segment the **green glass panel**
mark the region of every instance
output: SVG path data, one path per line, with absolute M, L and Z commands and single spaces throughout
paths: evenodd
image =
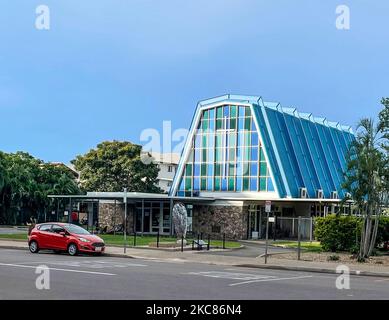
M 203 114 L 203 119 L 208 119 L 209 117 L 209 110 L 205 110 Z
M 243 175 L 245 176 L 249 176 L 249 165 L 246 161 L 244 164 L 243 162 Z
M 234 176 L 235 174 L 235 169 L 234 171 L 235 165 L 232 161 L 232 164 L 230 161 L 229 166 L 229 176 Z
M 186 164 L 186 166 L 185 175 L 190 177 L 191 175 L 192 177 L 192 164 Z
M 230 109 L 230 117 L 232 118 L 237 117 L 237 107 L 235 106 L 231 106 Z
M 214 190 L 216 191 L 220 191 L 220 178 L 215 178 L 214 183 Z
M 190 178 L 185 178 L 185 190 L 187 191 L 191 190 L 192 186 L 191 188 L 192 183 L 192 179 L 189 177 Z
M 221 134 L 217 134 L 216 137 L 216 143 L 215 147 L 222 147 L 222 136 Z
M 260 191 L 266 191 L 266 178 L 260 178 Z
M 222 158 L 222 150 L 221 148 L 217 148 L 216 150 L 215 148 L 215 162 L 221 162 Z
M 206 176 L 207 174 L 207 165 L 205 164 L 201 164 L 201 176 Z
M 221 176 L 221 164 L 216 163 L 215 166 L 215 176 Z
M 251 133 L 247 133 L 247 132 L 244 134 L 245 138 L 245 145 L 247 146 L 251 146 Z
M 246 130 L 250 130 L 251 124 L 251 118 L 245 117 L 244 120 L 244 129 Z
M 249 161 L 250 159 L 250 149 L 249 147 L 245 147 L 244 150 L 244 156 L 243 160 L 245 161 Z
M 266 176 L 267 170 L 267 166 L 266 162 L 260 162 L 260 176 Z
M 201 178 L 201 188 L 200 186 L 201 190 L 206 190 L 206 178 Z
M 243 191 L 245 191 L 249 190 L 249 178 L 243 178 Z
M 216 130 L 222 129 L 223 126 L 222 121 L 223 120 L 219 119 L 217 120 L 216 121 Z
M 236 118 L 231 118 L 230 121 L 230 129 L 235 130 L 236 128 L 236 122 L 237 124 Z
M 251 111 L 250 107 L 246 107 L 245 114 L 246 117 L 251 117 Z
M 234 133 L 230 133 L 229 136 L 229 147 L 235 147 L 236 145 L 236 134 Z
M 265 158 L 263 149 L 261 146 L 260 151 L 260 161 L 265 161 Z
M 204 131 L 208 130 L 209 125 L 209 121 L 207 120 L 203 120 L 202 123 L 202 128 Z
M 222 107 L 218 107 L 217 110 L 217 118 L 219 119 L 223 118 L 223 108 Z
M 207 135 L 203 135 L 202 140 L 202 147 L 205 148 L 207 147 L 207 140 L 208 136 Z
M 202 162 L 207 162 L 207 149 L 202 149 Z
M 228 178 L 228 191 L 234 191 L 234 178 Z
M 235 150 L 234 148 L 230 148 L 229 151 L 229 161 L 235 161 Z

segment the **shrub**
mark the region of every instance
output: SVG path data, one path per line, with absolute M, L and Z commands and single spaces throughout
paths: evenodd
M 383 216 L 380 218 L 380 222 L 378 227 L 377 234 L 376 246 L 383 245 L 384 243 L 389 241 L 389 216 Z
M 329 261 L 337 261 L 341 258 L 337 255 L 330 255 L 328 258 Z
M 354 250 L 359 240 L 361 224 L 361 219 L 353 216 L 343 216 L 329 215 L 326 217 L 319 217 L 315 219 L 315 236 L 317 240 L 321 242 L 322 248 L 326 251 L 330 251 L 334 252 L 339 251 L 349 251 Z

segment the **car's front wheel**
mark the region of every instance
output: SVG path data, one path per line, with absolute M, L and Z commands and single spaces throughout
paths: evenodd
M 29 249 L 31 253 L 37 253 L 39 252 L 39 248 L 38 243 L 34 240 L 32 241 L 31 241 L 29 245 Z
M 72 243 L 72 245 L 71 243 L 68 247 L 68 251 L 69 255 L 73 256 L 77 255 L 78 251 L 78 250 L 76 245 Z

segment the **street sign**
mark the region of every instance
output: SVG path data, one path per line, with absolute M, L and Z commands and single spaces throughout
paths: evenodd
M 68 211 L 64 211 L 64 216 L 68 216 Z
M 270 213 L 271 211 L 271 201 L 267 200 L 265 203 L 265 211 L 266 213 Z
M 275 217 L 269 217 L 269 221 L 270 223 L 274 223 L 275 221 Z

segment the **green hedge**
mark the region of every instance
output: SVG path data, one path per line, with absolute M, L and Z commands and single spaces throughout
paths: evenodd
M 315 219 L 315 236 L 317 240 L 321 242 L 322 248 L 326 251 L 353 251 L 358 245 L 360 235 L 361 219 L 351 216 L 343 216 L 329 215 L 326 217 L 319 217 Z
M 322 248 L 326 251 L 349 251 L 353 253 L 358 252 L 360 238 L 361 228 L 363 220 L 360 218 L 352 216 L 343 216 L 329 215 L 326 217 L 319 217 L 315 219 L 315 238 L 321 243 Z M 376 246 L 381 245 L 389 240 L 389 217 L 381 217 L 377 234 Z

